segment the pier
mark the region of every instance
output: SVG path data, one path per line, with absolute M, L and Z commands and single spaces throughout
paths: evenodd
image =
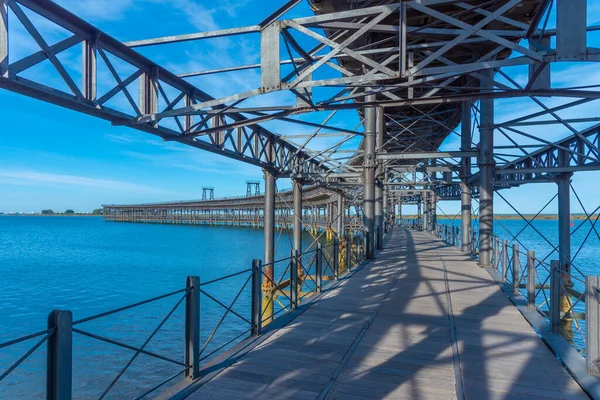
M 50 0 L 0 0 L 0 88 L 171 142 L 256 167 L 261 179 L 247 181 L 246 196 L 218 197 L 219 187 L 203 186 L 204 171 L 190 184 L 202 191 L 202 199 L 103 205 L 103 222 L 244 227 L 263 229 L 263 246 L 236 272 L 208 280 L 190 274 L 178 290 L 84 318 L 68 310 L 51 310 L 46 329 L 0 343 L 0 350 L 31 343 L 0 375 L 0 387 L 40 346 L 47 348 L 44 370 L 47 400 L 81 399 L 83 387 L 73 385 L 74 336 L 129 350 L 132 355 L 94 398 L 226 399 L 237 398 L 342 399 L 381 398 L 418 399 L 600 399 L 600 278 L 597 266 L 579 265 L 581 250 L 600 234 L 596 226 L 600 206 L 574 186 L 577 175 L 600 172 L 599 82 L 592 81 L 600 59 L 598 27 L 589 24 L 587 15 L 595 10 L 584 0 L 536 0 L 284 1 L 261 20 L 217 30 L 121 41 Z M 242 38 L 255 41 L 256 63 L 246 63 L 229 53 L 235 64 L 184 72 L 159 65 L 170 45 Z M 106 322 L 113 315 L 167 299 L 174 305 L 142 343 L 131 344 L 85 327 L 90 321 Z M 115 394 L 124 376 L 138 384 L 146 375 L 128 376 L 132 364 L 141 355 L 179 368 L 139 387 L 139 393 Z M 147 346 L 178 310 L 183 354 L 155 351 Z M 255 71 L 255 82 L 216 97 L 203 90 L 202 76 L 224 83 L 239 71 Z M 539 231 L 536 220 L 552 203 L 558 217 L 551 235 Z M 495 217 L 500 205 L 519 217 L 523 225 L 511 230 Z M 11 40 L 25 36 L 40 48 L 24 55 Z M 280 238 L 289 240 L 289 255 L 276 257 Z M 515 205 L 513 192 L 538 186 Z M 77 52 L 81 62 L 65 63 L 64 52 Z M 221 312 L 208 328 L 204 310 Z M 519 206 L 535 207 L 539 211 L 527 219 Z M 586 216 L 571 227 L 573 209 Z M 527 228 L 535 234 L 535 240 L 524 239 Z M 225 286 L 235 295 L 223 300 Z M 445 214 L 446 205 L 459 212 Z

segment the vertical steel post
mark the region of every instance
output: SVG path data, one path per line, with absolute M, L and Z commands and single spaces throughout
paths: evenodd
M 558 248 L 559 254 L 560 269 L 562 272 L 562 278 L 565 288 L 572 287 L 570 263 L 571 243 L 570 218 L 570 180 L 573 173 L 560 173 L 556 181 L 558 188 L 558 235 L 559 244 Z M 560 167 L 565 167 L 569 166 L 570 154 L 566 151 L 559 149 L 559 157 L 558 162 Z M 568 298 L 569 294 L 565 290 L 561 296 L 561 313 L 567 313 L 570 307 Z M 570 330 L 572 327 L 572 317 L 566 316 L 563 320 L 564 322 L 561 327 L 565 330 Z
M 346 236 L 346 271 L 350 271 L 352 267 L 352 247 L 351 236 L 347 235 Z M 336 270 L 335 279 L 337 280 L 339 275 Z
M 199 377 L 199 364 L 200 342 L 200 278 L 196 276 L 188 276 L 186 280 L 185 319 L 185 363 L 186 367 L 185 378 L 194 379 Z
M 337 198 L 337 216 L 336 214 L 337 222 L 337 234 L 339 238 L 344 237 L 345 229 L 345 222 L 344 218 L 345 202 L 344 196 L 342 193 L 338 193 Z
M 471 177 L 471 157 L 463 157 L 461 163 L 461 173 L 460 177 L 461 181 L 460 185 L 461 189 L 461 219 L 462 241 L 461 249 L 463 253 L 469 253 L 471 246 L 470 230 L 472 217 L 471 212 L 472 207 L 471 204 L 471 188 L 467 180 Z M 471 150 L 471 102 L 462 102 L 461 132 L 461 151 L 467 151 Z
M 298 179 L 292 179 L 293 187 L 293 207 L 294 211 L 293 234 L 293 240 L 294 250 L 296 250 L 300 253 L 302 253 L 302 182 Z
M 513 255 L 512 260 L 513 264 L 512 277 L 512 285 L 513 291 L 514 293 L 518 293 L 519 285 L 520 267 L 519 256 L 519 246 L 516 242 L 513 245 Z
M 496 236 L 494 236 L 494 245 L 493 243 L 494 249 L 494 265 L 493 265 L 495 270 L 498 271 L 499 265 L 499 238 Z
M 252 307 L 251 311 L 252 333 L 254 335 L 260 335 L 262 328 L 262 321 L 261 317 L 262 305 L 262 293 L 261 289 L 262 279 L 262 261 L 258 259 L 254 259 L 252 262 Z
M 429 202 L 428 197 L 429 199 L 429 193 L 427 192 L 423 192 L 423 197 L 424 195 L 423 202 L 423 217 L 422 228 L 424 232 L 428 232 L 429 230 Z
M 47 341 L 46 395 L 47 400 L 70 400 L 72 397 L 72 315 L 71 311 L 54 310 L 49 314 L 48 321 L 48 329 L 55 329 L 54 333 L 50 335 Z
M 96 101 L 97 79 L 97 71 L 96 52 L 95 39 L 87 39 L 82 42 L 82 92 L 86 99 L 90 101 Z
M 273 172 L 265 169 L 264 172 L 265 185 L 264 206 L 264 217 L 263 221 L 264 231 L 264 278 L 262 286 L 263 294 L 262 312 L 263 318 L 263 325 L 267 324 L 272 321 L 274 310 L 274 284 L 275 280 L 274 275 L 274 265 L 275 221 L 275 176 Z
M 298 274 L 299 252 L 296 250 L 291 250 L 290 267 L 290 282 L 289 286 L 290 290 L 290 309 L 296 309 L 298 304 Z
M 398 202 L 398 224 L 401 225 L 402 221 L 402 204 L 403 206 L 402 198 L 400 198 Z
M 9 78 L 9 50 L 8 27 L 8 0 L 0 0 L 0 78 Z
M 561 283 L 560 260 L 551 260 L 550 281 L 550 296 L 549 305 L 550 317 L 551 333 L 558 333 L 559 329 L 561 309 Z
M 375 194 L 375 223 L 376 235 L 375 240 L 377 249 L 382 249 L 382 241 L 384 220 L 383 209 L 384 205 L 383 202 L 383 184 L 382 182 L 384 173 L 383 164 L 383 160 L 376 159 L 376 171 Z M 376 108 L 376 153 L 378 154 L 384 151 L 384 143 L 385 121 L 384 109 L 381 107 Z
M 334 236 L 333 243 L 333 265 L 332 267 L 334 271 L 340 270 L 339 269 L 339 250 L 340 252 L 339 246 L 339 242 L 340 244 L 339 238 L 335 237 Z
M 494 215 L 493 206 L 494 184 L 493 180 L 495 163 L 493 152 L 494 112 L 494 99 L 482 99 L 480 102 L 480 153 L 479 157 L 480 181 L 480 201 L 479 224 L 479 265 L 482 267 L 490 266 L 491 256 L 491 243 L 493 232 L 493 219 Z M 481 81 L 481 91 L 488 94 L 494 91 L 494 86 L 493 82 L 494 74 L 494 70 L 490 69 L 480 73 L 485 77 Z
M 503 239 L 502 244 L 502 278 L 506 283 L 508 271 L 508 241 Z
M 365 252 L 367 259 L 374 259 L 375 218 L 375 178 L 376 162 L 375 155 L 376 137 L 375 133 L 376 127 L 376 109 L 373 107 L 367 107 L 364 111 L 365 118 L 363 170 L 364 171 L 363 196 L 363 207 L 365 232 L 367 240 Z M 376 101 L 376 95 L 369 95 L 365 97 L 365 102 L 372 102 Z
M 383 192 L 383 212 L 382 210 L 383 217 L 384 233 L 388 233 L 388 226 L 390 226 L 390 222 L 389 201 L 390 201 L 389 194 L 389 190 L 387 184 L 389 177 L 389 173 L 387 169 L 385 169 L 383 183 L 384 183 Z
M 533 308 L 535 307 L 536 277 L 536 266 L 535 253 L 533 250 L 529 250 L 527 254 L 527 295 L 528 307 Z
M 585 303 L 586 329 L 586 356 L 587 370 L 589 374 L 600 375 L 600 364 L 596 361 L 600 359 L 600 276 L 586 276 L 585 281 L 586 292 Z
M 316 292 L 320 293 L 322 289 L 322 265 L 323 255 L 322 244 L 319 242 L 317 242 L 315 262 L 315 280 Z M 337 274 L 337 269 L 333 268 L 333 273 L 335 277 Z

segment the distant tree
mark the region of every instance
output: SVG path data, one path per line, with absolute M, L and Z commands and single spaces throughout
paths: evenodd
M 53 210 L 49 209 L 45 209 L 44 211 L 43 209 L 41 213 L 44 215 L 48 215 L 55 214 L 55 212 Z
M 94 209 L 93 211 L 93 215 L 102 215 L 103 213 L 103 209 Z
M 65 214 L 75 214 L 74 210 L 70 209 L 67 209 L 65 212 Z

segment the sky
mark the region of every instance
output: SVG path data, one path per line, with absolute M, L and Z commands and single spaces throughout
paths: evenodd
M 245 194 L 245 181 L 262 179 L 262 171 L 256 167 L 173 142 L 163 142 L 160 138 L 125 127 L 111 126 L 109 122 L 0 89 L 0 212 L 37 212 L 48 208 L 58 211 L 73 209 L 78 212 L 90 211 L 104 204 L 138 203 L 201 198 L 202 186 L 214 186 L 216 196 Z M 126 41 L 256 24 L 281 5 L 282 1 L 223 0 L 217 2 L 183 0 L 59 0 L 59 4 L 121 41 Z M 257 37 L 235 37 L 138 49 L 143 54 L 176 73 L 180 73 L 258 62 L 260 50 Z M 215 97 L 257 88 L 261 77 L 257 70 L 222 76 L 213 75 L 189 80 Z M 556 184 L 534 184 L 502 192 L 521 213 L 534 213 L 556 194 Z M 600 73 L 594 64 L 577 65 L 563 64 L 553 68 L 553 83 L 564 87 L 599 83 Z M 597 207 L 600 196 L 595 172 L 577 173 L 572 182 L 588 211 Z M 522 99 L 497 100 L 496 121 L 508 120 L 539 108 L 530 101 Z M 39 50 L 12 17 L 10 36 L 11 53 L 20 58 Z M 314 128 L 272 122 L 265 125 L 269 130 L 282 135 L 311 133 Z M 551 141 L 568 136 L 569 132 L 557 125 L 532 129 L 527 131 Z M 330 121 L 332 125 L 353 129 L 360 123 L 355 111 L 341 112 Z M 64 38 L 65 34 L 28 14 L 39 29 L 47 34 L 50 45 Z M 58 56 L 71 71 L 79 70 L 79 46 Z M 598 116 L 596 102 L 568 111 L 560 116 Z M 28 72 L 60 86 L 60 78 L 46 65 Z M 259 105 L 278 100 L 290 101 L 290 94 L 278 93 L 249 101 L 248 105 Z M 600 20 L 600 0 L 589 0 L 588 26 Z M 312 15 L 305 0 L 285 18 Z M 458 202 L 441 202 L 439 211 L 451 214 L 458 212 Z M 522 82 L 527 73 L 523 67 L 512 67 L 508 72 L 515 80 Z M 460 139 L 452 133 L 443 145 L 444 149 L 456 149 Z M 496 213 L 515 212 L 496 195 Z M 313 146 L 324 148 L 340 138 L 322 137 Z M 126 107 L 124 98 L 115 98 L 112 104 L 115 108 Z M 600 47 L 600 40 L 590 34 L 590 46 Z M 502 144 L 508 140 L 496 132 L 496 144 Z M 562 99 L 546 99 L 548 105 L 564 103 Z M 347 143 L 345 149 L 356 148 L 357 139 Z M 127 75 L 127 67 L 116 64 L 123 76 Z M 99 69 L 99 86 L 107 72 Z M 318 121 L 326 114 L 303 118 Z M 573 213 L 582 211 L 573 199 Z M 289 187 L 289 181 L 281 180 L 278 187 Z M 555 200 L 546 211 L 555 212 Z M 528 143 L 528 139 L 520 137 L 518 143 Z M 586 125 L 575 125 L 580 130 Z

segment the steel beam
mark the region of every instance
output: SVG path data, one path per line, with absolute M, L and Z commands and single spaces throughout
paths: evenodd
M 376 109 L 373 107 L 369 107 L 364 110 L 365 121 L 363 169 L 364 174 L 363 183 L 363 221 L 367 237 L 365 253 L 367 259 L 374 259 L 375 212 L 374 206 L 375 200 L 375 181 L 376 161 L 375 157 L 376 137 Z M 377 96 L 373 95 L 369 95 L 364 99 L 368 102 L 375 102 Z
M 471 157 L 463 157 L 461 164 L 462 165 L 461 172 L 461 230 L 462 240 L 461 249 L 463 253 L 470 253 L 470 248 L 471 237 L 470 235 L 472 202 L 471 191 L 468 181 L 471 175 Z M 466 151 L 470 150 L 471 146 L 471 102 L 464 102 L 462 105 L 461 130 L 461 150 Z
M 444 152 L 425 152 L 403 153 L 394 153 L 378 154 L 378 159 L 385 160 L 412 160 L 425 159 L 448 158 L 475 157 L 479 155 L 479 152 L 475 151 L 448 151 Z M 435 168 L 430 166 L 429 169 L 435 172 Z
M 479 247 L 480 251 L 479 256 L 479 263 L 481 267 L 487 267 L 491 266 L 491 244 L 493 233 L 493 220 L 494 216 L 493 207 L 494 181 L 493 183 L 495 162 L 493 153 L 494 111 L 494 103 L 493 99 L 487 99 L 480 102 L 480 152 L 478 162 L 481 177 L 480 182 L 480 192 Z M 484 79 L 481 80 L 481 91 L 487 93 L 493 91 L 493 81 L 494 71 L 490 69 L 483 72 Z

